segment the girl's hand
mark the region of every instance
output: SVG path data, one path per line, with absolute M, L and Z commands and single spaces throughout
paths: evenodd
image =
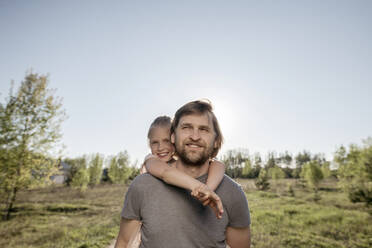
M 222 202 L 220 198 L 216 193 L 209 189 L 207 185 L 203 184 L 200 185 L 200 186 L 194 189 L 191 193 L 191 195 L 201 202 L 205 206 L 209 205 L 208 206 L 212 208 L 212 209 L 215 213 L 217 218 L 222 218 L 223 211 L 223 207 Z

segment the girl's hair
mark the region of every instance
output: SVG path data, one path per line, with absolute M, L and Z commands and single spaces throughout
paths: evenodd
M 154 120 L 150 126 L 149 130 L 148 131 L 148 135 L 147 135 L 150 140 L 150 138 L 151 130 L 155 127 L 170 127 L 171 125 L 171 118 L 167 116 L 159 116 Z

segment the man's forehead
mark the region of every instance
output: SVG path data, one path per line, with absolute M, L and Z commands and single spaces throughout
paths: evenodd
M 182 116 L 180 119 L 179 125 L 186 124 L 184 123 L 189 123 L 199 125 L 209 126 L 213 126 L 212 119 L 208 113 L 203 113 L 201 114 L 191 114 Z

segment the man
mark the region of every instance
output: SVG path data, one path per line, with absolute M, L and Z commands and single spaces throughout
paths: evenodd
M 116 247 L 126 247 L 135 234 L 142 221 L 141 232 L 141 247 L 183 247 L 187 248 L 196 247 L 225 247 L 227 242 L 232 248 L 243 248 L 250 247 L 250 216 L 247 201 L 241 187 L 225 175 L 216 192 L 220 197 L 224 205 L 224 212 L 221 219 L 216 218 L 212 210 L 201 205 L 199 201 L 191 197 L 188 191 L 167 184 L 160 180 L 155 178 L 148 174 L 144 174 L 137 177 L 128 189 L 123 208 L 121 225 Z M 216 156 L 222 144 L 222 135 L 216 118 L 209 103 L 202 101 L 194 101 L 186 104 L 177 111 L 171 127 L 171 140 L 175 147 L 179 159 L 173 164 L 176 168 L 193 177 L 203 182 L 206 181 L 210 159 Z

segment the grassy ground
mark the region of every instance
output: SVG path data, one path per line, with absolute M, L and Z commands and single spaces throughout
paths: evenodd
M 335 181 L 329 181 L 322 184 L 321 189 L 317 195 L 308 191 L 298 182 L 294 180 L 281 180 L 279 183 L 271 182 L 271 189 L 267 192 L 260 192 L 255 190 L 253 181 L 247 180 L 239 180 L 245 189 L 251 210 L 252 222 L 252 246 L 261 248 L 272 247 L 291 247 L 295 248 L 304 247 L 335 248 L 348 247 L 363 248 L 372 247 L 372 212 L 362 204 L 356 204 L 350 203 L 346 196 L 340 192 L 336 185 Z M 293 193 L 290 193 L 288 185 L 292 185 Z
M 276 183 L 272 182 L 272 189 L 267 192 L 260 192 L 255 190 L 253 180 L 239 180 L 246 192 L 251 211 L 252 221 L 252 247 L 307 247 L 372 247 L 372 211 L 361 204 L 352 204 L 337 188 L 335 182 L 330 181 L 322 184 L 322 188 L 316 197 L 294 180 L 282 180 Z M 126 187 L 117 185 L 103 185 L 88 190 L 83 194 L 65 187 L 26 191 L 21 192 L 16 203 L 11 221 L 0 221 L 0 247 L 106 247 L 116 236 L 119 228 L 120 214 Z M 288 189 L 288 184 L 292 184 L 293 194 Z
M 126 186 L 114 185 L 103 185 L 88 190 L 83 194 L 65 187 L 26 191 L 20 193 L 16 202 L 15 210 L 10 221 L 0 221 L 0 247 L 82 247 L 105 247 L 117 236 L 120 219 L 120 212 L 126 190 Z

